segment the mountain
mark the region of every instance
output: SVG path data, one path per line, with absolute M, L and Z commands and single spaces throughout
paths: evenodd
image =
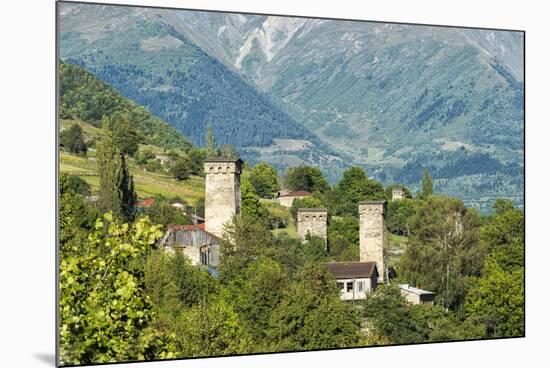
M 188 137 L 196 145 L 204 146 L 206 127 L 211 125 L 218 144 L 231 144 L 237 147 L 243 157 L 252 163 L 261 160 L 269 161 L 281 169 L 304 163 L 318 165 L 326 168 L 335 167 L 327 173 L 341 171 L 342 161 L 329 146 L 320 141 L 316 135 L 300 124 L 273 101 L 268 94 L 260 92 L 253 84 L 247 82 L 237 73 L 204 51 L 156 14 L 145 9 L 63 3 L 61 7 L 60 17 L 61 21 L 61 57 L 68 62 L 77 64 L 90 70 L 102 80 L 113 86 L 125 96 L 144 106 Z
M 386 183 L 399 182 L 418 188 L 423 167 L 428 168 L 434 177 L 437 191 L 463 198 L 468 204 L 486 210 L 495 197 L 508 197 L 518 205 L 523 205 L 523 33 L 514 32 L 348 21 L 160 9 L 107 7 L 62 4 L 61 13 L 61 52 L 64 57 L 75 58 L 127 95 L 143 104 L 184 132 L 186 125 L 204 124 L 205 114 L 186 119 L 196 96 L 224 101 L 229 90 L 218 87 L 221 76 L 247 85 L 287 119 L 275 120 L 280 129 L 253 124 L 252 136 L 239 142 L 245 154 L 256 159 L 268 159 L 282 167 L 301 162 L 317 164 L 336 178 L 343 167 L 354 164 L 366 167 L 370 175 Z M 163 69 L 186 69 L 193 88 L 180 87 Z M 179 104 L 172 104 L 169 98 L 161 98 L 159 107 L 154 105 L 156 90 L 178 90 Z M 236 124 L 228 119 L 219 127 L 221 140 L 230 142 L 232 133 L 227 127 Z M 194 74 L 195 70 L 216 74 L 215 81 L 205 82 Z M 249 110 L 248 118 L 259 122 L 258 110 Z M 238 116 L 234 110 L 225 110 L 221 116 Z M 189 59 L 174 59 L 187 49 Z M 174 119 L 161 109 L 174 108 Z M 189 135 L 194 142 L 202 143 L 201 138 Z M 112 74 L 105 70 L 107 64 L 114 68 Z M 137 68 L 139 72 L 127 73 L 130 68 Z M 316 146 L 321 152 L 309 153 Z M 260 134 L 259 142 L 250 141 Z M 137 74 L 144 73 L 143 81 Z
M 100 127 L 103 115 L 109 115 L 115 112 L 121 112 L 128 113 L 138 132 L 145 142 L 165 148 L 177 148 L 185 151 L 193 146 L 188 139 L 165 122 L 154 116 L 143 107 L 124 97 L 110 86 L 99 80 L 90 72 L 78 66 L 61 62 L 59 69 L 60 92 L 59 113 L 61 119 L 75 119 L 90 123 L 96 127 Z

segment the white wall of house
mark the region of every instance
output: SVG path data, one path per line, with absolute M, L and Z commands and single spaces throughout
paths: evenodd
M 376 278 L 356 278 L 354 279 L 338 279 L 337 282 L 340 292 L 340 298 L 343 300 L 358 300 L 365 299 L 368 293 L 372 292 L 376 287 Z

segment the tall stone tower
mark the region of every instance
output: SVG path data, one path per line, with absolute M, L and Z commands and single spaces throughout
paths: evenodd
M 386 219 L 386 200 L 381 201 L 367 201 L 359 202 L 360 244 L 360 261 L 365 262 L 372 261 L 376 262 L 379 275 L 378 282 L 385 282 L 387 273 L 387 242 Z
M 204 161 L 205 183 L 205 230 L 219 237 L 223 235 L 224 229 L 224 225 L 230 221 L 234 215 L 240 216 L 241 204 L 240 176 L 242 169 L 242 160 L 236 160 L 220 158 L 215 158 Z
M 316 236 L 325 240 L 325 247 L 327 240 L 327 224 L 328 214 L 326 208 L 299 208 L 297 214 L 297 230 L 298 236 L 301 241 L 305 240 L 308 233 L 312 236 Z

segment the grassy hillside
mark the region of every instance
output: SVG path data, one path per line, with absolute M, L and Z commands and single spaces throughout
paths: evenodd
M 204 179 L 201 177 L 193 176 L 186 180 L 181 182 L 177 181 L 167 174 L 149 172 L 138 166 L 132 158 L 128 158 L 128 165 L 131 173 L 134 177 L 135 187 L 139 197 L 143 198 L 155 195 L 162 195 L 168 198 L 177 196 L 192 204 L 198 199 L 204 196 Z M 87 157 L 82 157 L 63 152 L 60 153 L 60 171 L 79 176 L 91 185 L 92 191 L 96 191 L 99 187 L 99 178 L 97 175 L 97 165 L 95 157 L 95 150 L 91 149 L 88 153 Z M 61 129 L 64 129 L 73 124 L 77 123 L 82 127 L 87 140 L 98 136 L 100 130 L 92 125 L 81 121 L 67 120 L 61 120 Z M 147 144 L 147 148 L 154 152 L 163 153 L 163 148 Z

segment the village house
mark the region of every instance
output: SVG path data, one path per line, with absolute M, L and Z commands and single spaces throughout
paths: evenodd
M 367 294 L 375 290 L 377 286 L 378 274 L 376 262 L 332 262 L 325 264 L 326 268 L 335 277 L 340 293 L 340 298 L 343 300 L 361 300 L 366 298 Z
M 392 201 L 400 200 L 405 198 L 405 193 L 403 189 L 404 188 L 393 188 L 392 191 Z
M 293 191 L 291 192 L 278 192 L 276 199 L 280 205 L 290 208 L 292 205 L 295 199 L 303 199 L 303 198 L 312 196 L 312 193 L 311 193 L 307 191 Z
M 181 211 L 184 212 L 186 211 L 186 205 L 184 203 L 180 202 L 175 202 L 171 204 L 171 208 L 172 206 L 173 208 Z
M 417 288 L 413 287 L 408 284 L 400 284 L 399 286 L 401 293 L 406 299 L 408 303 L 415 305 L 423 304 L 430 305 L 434 305 L 435 293 Z
M 158 247 L 161 247 L 168 251 L 180 251 L 190 259 L 193 265 L 216 267 L 219 261 L 219 249 L 220 239 L 215 235 L 204 230 L 204 224 L 198 225 L 170 225 L 163 237 L 157 244 Z

